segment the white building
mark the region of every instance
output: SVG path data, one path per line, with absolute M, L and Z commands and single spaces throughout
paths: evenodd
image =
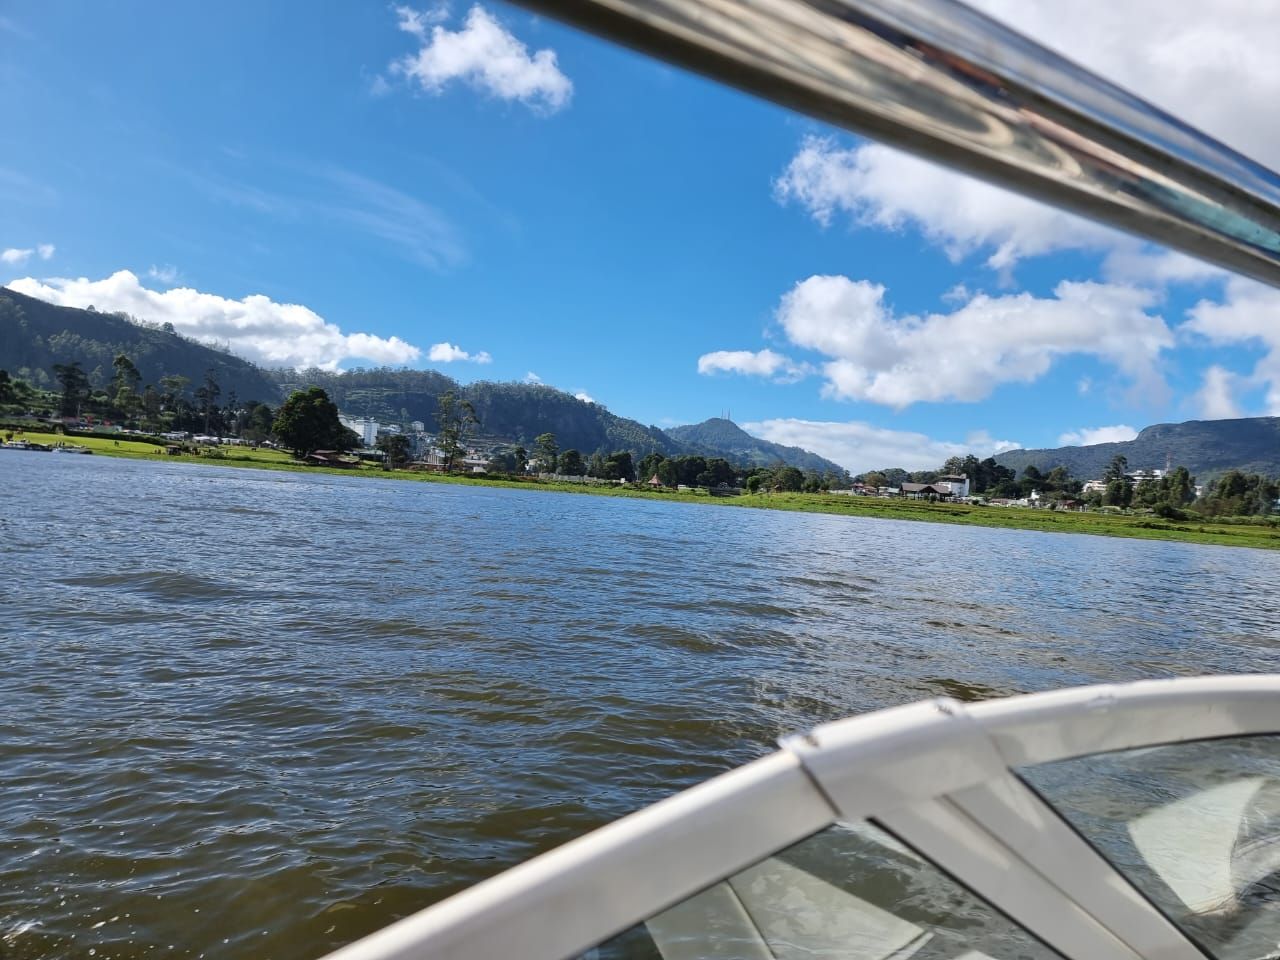
M 937 478 L 932 485 L 939 487 L 945 486 L 952 497 L 957 498 L 964 498 L 970 496 L 970 482 L 967 475 L 944 475 Z
M 339 419 L 342 424 L 356 433 L 361 439 L 363 446 L 372 448 L 375 444 L 380 426 L 378 421 L 371 418 L 355 418 L 340 414 Z
M 411 422 L 410 428 L 413 433 L 425 433 L 425 423 L 421 421 L 416 420 Z

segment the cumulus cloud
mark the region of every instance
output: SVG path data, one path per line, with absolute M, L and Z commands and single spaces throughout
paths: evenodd
M 1241 378 L 1236 374 L 1218 365 L 1212 365 L 1203 372 L 1201 389 L 1196 393 L 1193 399 L 1200 416 L 1206 419 L 1233 419 L 1243 416 L 1242 412 L 1236 400 L 1236 390 Z
M 1055 358 L 1070 354 L 1093 356 L 1114 366 L 1149 398 L 1166 392 L 1157 362 L 1161 352 L 1173 345 L 1173 337 L 1162 318 L 1148 313 L 1154 298 L 1150 292 L 1124 286 L 1074 282 L 1059 283 L 1053 298 L 1038 298 L 1026 293 L 994 297 L 979 293 L 949 313 L 898 316 L 885 301 L 884 286 L 838 275 L 809 277 L 783 296 L 776 317 L 784 333 L 793 345 L 819 352 L 829 358 L 822 368 L 829 397 L 860 400 L 901 408 L 920 401 L 979 401 L 1005 382 L 1032 382 L 1048 372 Z
M 441 23 L 442 16 L 402 7 L 396 8 L 400 29 L 416 38 L 420 45 L 417 51 L 394 62 L 390 69 L 393 74 L 406 77 L 431 94 L 440 94 L 450 82 L 457 81 L 499 99 L 519 101 L 537 110 L 552 113 L 566 107 L 572 95 L 573 83 L 558 67 L 556 52 L 547 48 L 533 53 L 487 10 L 478 4 L 471 7 L 460 30 L 450 30 Z
M 421 350 L 397 337 L 385 338 L 365 333 L 347 333 L 301 304 L 278 303 L 263 295 L 249 295 L 238 301 L 184 287 L 158 291 L 144 287 L 136 275 L 124 269 L 102 280 L 52 278 L 43 281 L 29 277 L 9 283 L 14 290 L 52 303 L 81 308 L 93 305 L 101 312 L 123 311 L 142 320 L 172 324 L 176 331 L 203 342 L 225 346 L 238 355 L 266 366 L 338 368 L 344 361 L 357 358 L 384 364 L 405 364 L 420 359 Z
M 461 362 L 472 362 L 480 364 L 489 364 L 492 360 L 491 355 L 485 351 L 470 353 L 460 347 L 447 342 L 435 343 L 429 348 L 428 359 L 432 362 L 440 363 Z
M 1091 428 L 1082 428 L 1078 430 L 1066 432 L 1059 436 L 1058 441 L 1061 446 L 1085 446 L 1106 443 L 1129 441 L 1135 438 L 1139 432 L 1130 425 L 1121 424 Z
M 148 271 L 148 277 L 166 285 L 172 285 L 178 280 L 180 273 L 177 268 L 171 265 L 158 266 L 153 264 Z
M 1039 203 L 878 144 L 866 144 L 845 150 L 829 138 L 807 137 L 774 186 L 779 200 L 796 202 L 822 224 L 829 225 L 838 213 L 847 215 L 857 224 L 894 230 L 915 227 L 956 261 L 981 249 L 992 249 L 985 262 L 994 269 L 1007 270 L 1022 258 L 1070 248 L 1106 245 L 1114 235 L 1114 231 Z
M 584 391 L 580 391 L 574 394 L 574 398 L 585 403 L 594 404 L 595 402 L 594 398 L 592 397 Z
M 781 382 L 794 382 L 811 372 L 810 368 L 772 350 L 764 349 L 759 351 L 737 350 L 721 350 L 702 355 L 698 360 L 697 369 L 700 374 L 732 373 L 773 378 Z
M 939 440 L 920 433 L 887 429 L 859 421 L 838 422 L 783 418 L 743 424 L 743 428 L 754 435 L 773 442 L 805 448 L 834 461 L 855 474 L 878 468 L 899 467 L 910 470 L 936 468 L 950 457 L 971 454 L 984 458 L 1002 451 L 1022 447 L 1018 442 L 994 439 L 987 431 L 972 432 L 963 442 Z
M 1234 277 L 1225 284 L 1224 296 L 1221 301 L 1202 300 L 1188 312 L 1188 319 L 1180 328 L 1181 332 L 1204 338 L 1214 344 L 1260 346 L 1266 351 L 1257 362 L 1250 378 L 1254 384 L 1266 386 L 1266 406 L 1270 415 L 1280 415 L 1280 292 L 1250 280 Z M 1203 387 L 1199 397 L 1202 402 L 1216 399 L 1211 394 L 1206 396 Z M 1227 386 L 1227 380 L 1220 374 L 1215 374 L 1219 387 Z
M 540 385 L 544 382 L 539 375 L 532 371 L 528 371 L 523 379 L 524 383 L 536 385 Z
M 46 261 L 52 258 L 56 251 L 55 245 L 48 243 L 41 243 L 32 248 L 7 248 L 0 251 L 0 262 L 10 265 L 19 266 L 26 263 L 34 255 Z

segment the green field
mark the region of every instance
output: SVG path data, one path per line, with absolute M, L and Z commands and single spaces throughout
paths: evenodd
M 559 491 L 568 493 L 689 502 L 739 509 L 769 509 L 902 520 L 1186 542 L 1280 550 L 1280 522 L 1253 519 L 1168 521 L 1147 515 L 1127 515 L 1089 512 L 1083 513 L 817 494 L 781 493 L 714 498 L 706 490 L 685 492 L 652 491 L 644 488 L 469 477 L 407 471 L 385 471 L 376 465 L 364 464 L 356 470 L 301 466 L 283 452 L 232 447 L 214 448 L 212 453 L 167 456 L 163 447 L 137 441 L 96 437 L 64 437 L 60 435 L 28 432 L 21 436 L 29 441 L 47 444 L 62 442 L 88 447 L 96 454 L 171 463 L 184 463 L 280 470 L 426 482 Z M 37 456 L 32 453 L 0 450 L 0 456 Z

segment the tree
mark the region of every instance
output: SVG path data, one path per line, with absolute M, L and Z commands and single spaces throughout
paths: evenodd
M 15 394 L 12 379 L 6 370 L 0 369 L 0 404 L 8 404 L 13 402 L 15 398 Z
M 534 443 L 534 454 L 541 472 L 556 473 L 558 458 L 558 447 L 554 433 L 547 432 L 536 437 Z
M 1107 482 L 1106 491 L 1104 499 L 1105 504 L 1111 506 L 1128 507 L 1132 501 L 1133 489 L 1127 479 L 1122 476 Z
M 343 427 L 339 420 L 337 407 L 322 388 L 312 386 L 307 391 L 294 391 L 281 407 L 274 421 L 273 431 L 280 441 L 301 459 L 320 449 L 351 449 L 354 433 Z
M 773 489 L 781 491 L 796 492 L 802 489 L 804 482 L 804 475 L 798 468 L 791 466 L 785 466 L 775 471 L 773 478 Z
M 189 378 L 179 375 L 168 375 L 160 378 L 161 400 L 166 410 L 176 410 L 180 402 L 184 401 L 186 388 L 190 382 Z
M 635 477 L 634 468 L 631 453 L 627 451 L 619 451 L 611 454 L 606 458 L 604 466 L 604 479 L 613 480 L 632 481 Z
M 388 469 L 393 469 L 404 466 L 409 460 L 410 449 L 409 438 L 401 434 L 386 434 L 377 438 L 375 446 L 384 453 L 384 466 Z
M 251 401 L 241 413 L 238 418 L 239 433 L 241 437 L 255 443 L 259 443 L 269 438 L 272 431 L 274 417 L 271 409 L 267 404 Z
M 111 403 L 126 419 L 137 415 L 142 405 L 138 392 L 138 387 L 141 381 L 141 375 L 132 361 L 127 355 L 120 353 L 113 360 L 113 373 L 109 395 Z
M 469 400 L 458 398 L 453 391 L 449 391 L 438 397 L 436 414 L 437 428 L 437 441 L 443 455 L 443 465 L 446 472 L 451 472 L 455 464 L 465 452 L 467 441 L 480 423 Z
M 1127 471 L 1127 458 L 1123 455 L 1116 455 L 1112 460 L 1107 469 L 1103 479 L 1108 482 L 1116 480 L 1126 480 Z
M 657 464 L 655 472 L 661 484 L 670 487 L 678 486 L 680 482 L 678 465 L 674 460 L 668 459 L 664 459 Z
M 527 449 L 523 446 L 518 446 L 514 448 L 513 454 L 518 471 L 523 475 L 527 470 L 529 459 Z
M 53 370 L 62 388 L 60 403 L 60 414 L 65 417 L 80 415 L 81 407 L 91 394 L 89 378 L 81 368 L 78 361 L 70 364 L 54 364 Z
M 582 476 L 586 470 L 586 466 L 579 451 L 574 449 L 569 449 L 559 455 L 556 472 L 563 475 L 574 476 Z
M 210 431 L 211 417 L 216 408 L 216 401 L 221 392 L 214 375 L 214 370 L 211 368 L 206 370 L 203 384 L 196 392 L 196 397 L 200 405 L 200 410 L 204 418 L 204 431 L 207 435 Z

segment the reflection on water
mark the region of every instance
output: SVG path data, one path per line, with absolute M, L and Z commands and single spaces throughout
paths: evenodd
M 1278 670 L 1280 556 L 1256 551 L 767 512 L 567 495 L 84 458 L 0 455 L 6 502 L 0 521 L 4 669 L 0 674 L 0 957 L 312 957 L 617 816 L 767 751 L 777 736 L 835 717 L 935 695 L 978 698 L 1100 680 L 1179 674 Z

